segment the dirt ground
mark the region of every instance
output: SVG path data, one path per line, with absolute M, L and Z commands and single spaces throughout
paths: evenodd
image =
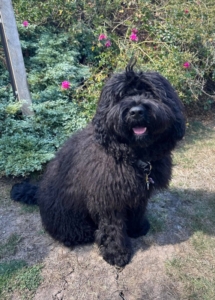
M 56 242 L 45 233 L 42 228 L 40 219 L 39 212 L 25 212 L 20 204 L 12 202 L 10 199 L 9 193 L 13 180 L 0 179 L 0 185 L 1 197 L 4 201 L 0 207 L 0 225 L 1 242 L 6 241 L 11 234 L 16 234 L 22 237 L 18 245 L 16 252 L 11 259 L 22 259 L 31 265 L 42 261 L 44 266 L 42 270 L 43 281 L 33 298 L 36 300 L 61 300 L 79 300 L 84 299 L 92 300 L 96 299 L 107 300 L 125 300 L 162 299 L 168 300 L 181 299 L 177 292 L 179 285 L 166 275 L 165 266 L 166 261 L 171 259 L 186 247 L 185 241 L 189 238 L 186 228 L 183 224 L 183 219 L 177 216 L 177 207 L 180 206 L 180 199 L 168 192 L 156 196 L 156 199 L 149 204 L 149 210 L 161 216 L 161 220 L 165 220 L 165 228 L 159 232 L 153 231 L 146 236 L 132 240 L 134 252 L 131 262 L 125 268 L 121 269 L 111 266 L 105 262 L 99 254 L 98 248 L 95 244 L 68 249 Z M 23 296 L 15 293 L 11 299 L 18 300 Z

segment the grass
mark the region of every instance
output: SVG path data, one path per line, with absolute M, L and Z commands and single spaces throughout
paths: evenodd
M 203 123 L 195 121 L 190 124 L 184 141 L 182 147 L 175 152 L 174 158 L 175 166 L 170 191 L 181 199 L 181 206 L 178 214 L 183 216 L 185 225 L 190 233 L 190 237 L 182 252 L 166 263 L 167 274 L 175 282 L 181 283 L 179 289 L 182 299 L 195 299 L 208 300 L 214 299 L 215 291 L 215 202 L 215 186 L 214 182 L 215 176 L 215 131 Z
M 0 299 L 4 300 L 9 299 L 15 295 L 19 294 L 20 298 L 18 299 L 31 299 L 42 280 L 41 274 L 42 264 L 37 264 L 29 266 L 25 260 L 16 259 L 17 251 L 17 247 L 21 241 L 21 235 L 18 233 L 12 233 L 5 242 L 0 241 Z M 8 207 L 14 203 L 8 198 L 9 191 L 11 187 L 8 188 L 8 184 L 6 184 L 6 181 L 2 180 L 1 183 L 1 191 L 0 204 L 1 208 Z M 38 206 L 33 206 L 21 205 L 21 213 L 34 213 L 38 210 Z
M 9 196 L 10 194 L 11 187 L 8 183 L 6 179 L 2 178 L 0 178 L 0 208 L 2 208 L 7 207 L 11 205 L 11 201 Z
M 147 217 L 150 223 L 150 233 L 153 234 L 159 233 L 165 230 L 166 224 L 167 215 L 167 211 L 166 207 L 168 202 L 168 197 L 165 196 L 165 193 L 161 194 L 158 194 L 154 195 L 152 199 L 150 201 L 150 207 L 148 210 Z
M 183 299 L 194 299 L 209 300 L 214 299 L 215 291 L 215 270 L 214 266 L 215 260 L 215 255 L 214 251 L 215 247 L 215 241 L 214 237 L 208 236 L 202 232 L 198 230 L 192 237 L 188 243 L 188 250 L 179 257 L 175 258 L 167 264 L 167 271 L 169 275 L 176 280 L 182 282 L 183 286 Z
M 32 205 L 22 204 L 21 207 L 21 212 L 24 213 L 32 213 L 39 212 L 39 207 L 36 205 Z
M 165 228 L 165 215 L 162 214 L 162 213 L 154 215 L 153 213 L 148 213 L 148 215 L 147 216 L 150 223 L 150 233 L 153 233 L 151 234 L 162 232 Z
M 17 246 L 21 239 L 21 238 L 18 234 L 14 233 L 13 235 L 12 233 L 6 242 L 7 243 L 0 243 L 0 259 L 5 258 L 7 256 L 14 255 L 16 251 Z
M 42 280 L 40 273 L 42 268 L 41 264 L 31 266 L 27 266 L 26 262 L 22 260 L 12 260 L 12 261 L 0 263 L 0 299 L 10 299 L 13 292 L 16 291 L 20 292 L 25 299 L 31 299 L 31 297 L 36 290 L 40 284 Z

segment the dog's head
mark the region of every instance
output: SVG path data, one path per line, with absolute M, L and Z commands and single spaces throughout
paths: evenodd
M 93 123 L 95 127 L 96 138 L 101 144 L 106 145 L 113 140 L 119 143 L 129 144 L 130 146 L 147 147 L 158 141 L 172 139 L 176 141 L 180 140 L 184 136 L 185 126 L 182 104 L 173 88 L 167 80 L 159 74 L 154 72 L 135 72 L 132 65 L 128 65 L 125 72 L 113 75 L 106 83 L 101 93 L 96 113 L 93 119 Z

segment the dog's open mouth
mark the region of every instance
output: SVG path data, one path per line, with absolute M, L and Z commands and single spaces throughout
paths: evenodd
M 146 133 L 147 129 L 146 127 L 136 127 L 132 128 L 132 129 L 135 135 L 142 135 Z

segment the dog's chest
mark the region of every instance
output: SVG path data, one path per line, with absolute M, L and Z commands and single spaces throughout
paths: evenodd
M 104 171 L 100 178 L 98 180 L 100 184 L 95 187 L 96 192 L 94 193 L 93 197 L 96 202 L 103 206 L 111 206 L 115 209 L 126 207 L 133 207 L 137 205 L 149 197 L 149 192 L 147 189 L 144 173 L 139 169 L 134 167 L 127 163 L 119 163 L 114 165 L 113 163 L 107 162 L 106 167 L 103 169 Z M 99 196 L 96 200 L 97 194 Z

